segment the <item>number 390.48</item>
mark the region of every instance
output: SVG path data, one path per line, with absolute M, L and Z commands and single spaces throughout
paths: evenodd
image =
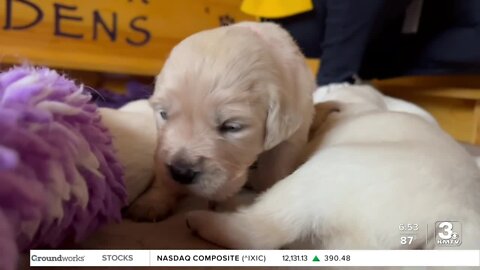
M 325 256 L 324 260 L 327 261 L 350 261 L 350 255 L 345 255 L 341 256 L 337 255 L 325 255 Z

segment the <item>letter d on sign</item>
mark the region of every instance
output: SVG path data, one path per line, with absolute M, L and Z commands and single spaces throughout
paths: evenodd
M 6 13 L 4 29 L 9 30 L 23 30 L 32 27 L 37 24 L 42 20 L 44 15 L 43 12 L 38 6 L 31 2 L 27 0 L 6 0 Z M 31 8 L 35 11 L 36 15 L 35 19 L 30 23 L 23 25 L 21 25 L 13 26 L 12 20 L 13 10 L 13 3 L 15 2 L 22 3 L 27 6 Z

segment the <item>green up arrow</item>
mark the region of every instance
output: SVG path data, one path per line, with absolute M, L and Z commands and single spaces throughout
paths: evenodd
M 318 257 L 316 255 L 313 259 L 314 262 L 319 262 L 320 261 Z

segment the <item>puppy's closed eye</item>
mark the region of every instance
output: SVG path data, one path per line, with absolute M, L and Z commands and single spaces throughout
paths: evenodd
M 158 113 L 163 120 L 167 120 L 168 118 L 168 113 L 164 110 L 160 110 Z
M 218 128 L 219 132 L 223 134 L 230 133 L 236 133 L 242 131 L 245 127 L 246 126 L 241 123 L 233 121 L 225 121 L 225 122 L 221 124 Z
M 150 99 L 149 101 L 152 108 L 157 116 L 160 116 L 161 119 L 166 120 L 169 118 L 169 114 L 168 112 L 171 108 L 171 102 L 169 102 L 163 99 Z

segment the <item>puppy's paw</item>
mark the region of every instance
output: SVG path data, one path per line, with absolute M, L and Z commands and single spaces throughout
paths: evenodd
M 284 234 L 283 230 L 279 230 L 277 226 L 269 226 L 272 224 L 265 221 L 264 217 L 258 218 L 244 211 L 242 212 L 224 213 L 201 210 L 187 213 L 186 218 L 186 224 L 192 233 L 209 242 L 224 248 L 239 249 L 277 249 L 291 242 L 289 233 Z
M 197 211 L 192 211 L 186 214 L 186 224 L 192 233 L 196 234 L 200 231 L 199 230 L 203 232 L 208 226 L 208 217 L 215 213 L 205 210 L 195 210 Z
M 174 195 L 168 194 L 152 191 L 148 191 L 132 203 L 129 207 L 126 212 L 127 217 L 135 221 L 150 222 L 157 222 L 162 220 L 169 216 L 173 211 L 174 207 L 175 209 L 177 199 Z
M 252 191 L 246 190 L 242 190 L 237 194 L 221 202 L 216 202 L 209 204 L 209 209 L 214 211 L 217 212 L 233 212 L 240 209 L 250 205 L 253 203 L 258 196 L 258 194 Z M 215 207 L 211 208 L 212 204 Z
M 224 248 L 231 248 L 235 247 L 230 237 L 228 237 L 228 225 L 223 222 L 227 220 L 227 214 L 221 213 L 217 213 L 209 211 L 201 210 L 193 211 L 186 214 L 186 224 L 192 233 L 209 242 Z

